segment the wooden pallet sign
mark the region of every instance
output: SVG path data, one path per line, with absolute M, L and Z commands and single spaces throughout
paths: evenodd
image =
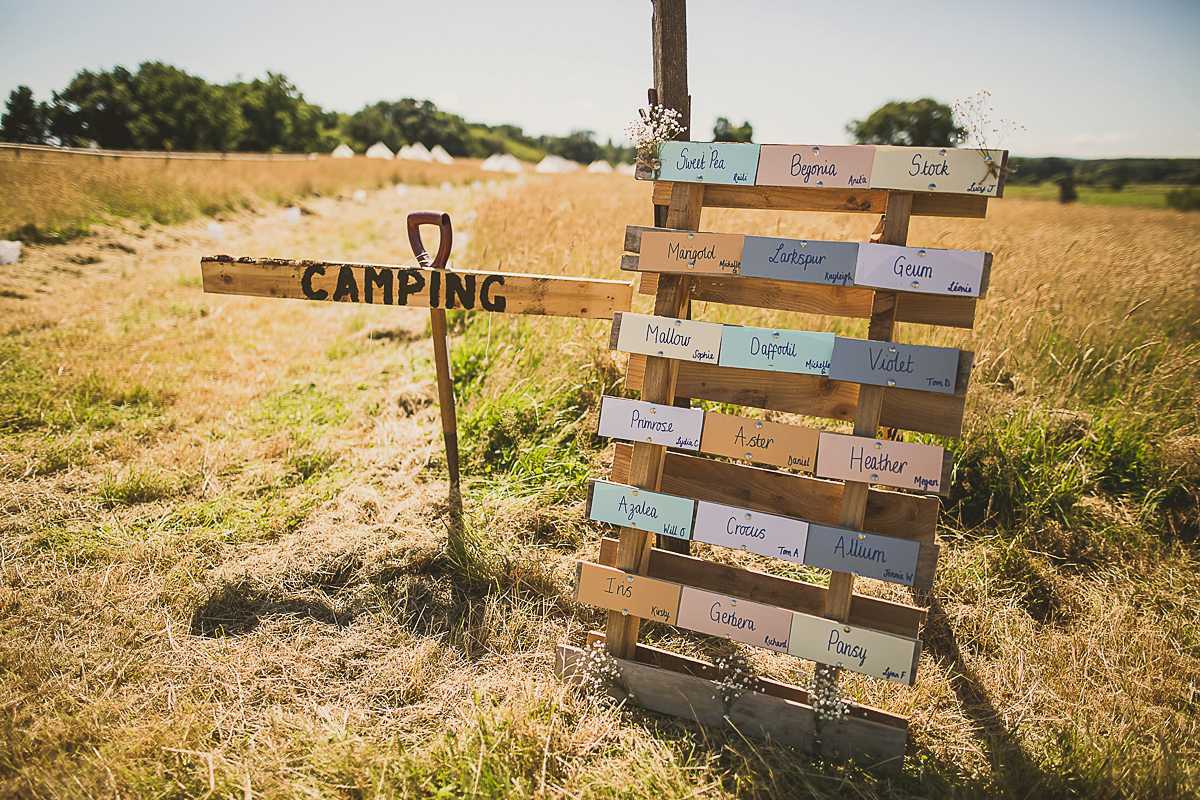
M 818 751 L 888 759 L 904 758 L 907 722 L 900 716 L 853 704 L 845 718 L 825 723 L 814 716 L 808 690 L 759 679 L 758 690 L 720 706 L 722 673 L 713 665 L 638 644 L 641 619 L 822 664 L 828 690 L 842 669 L 909 686 L 919 678 L 923 609 L 856 593 L 856 582 L 868 579 L 928 590 L 934 582 L 939 551 L 934 541 L 939 501 L 950 489 L 951 458 L 942 448 L 882 436 L 881 427 L 958 437 L 974 355 L 963 350 L 895 341 L 896 321 L 971 329 L 977 302 L 987 294 L 992 254 L 909 245 L 909 219 L 916 214 L 973 218 L 984 217 L 988 198 L 1002 195 L 1005 153 L 944 149 L 671 142 L 663 146 L 654 180 L 654 203 L 666 207 L 665 226 L 626 228 L 621 268 L 641 276 L 640 292 L 655 296 L 654 314 L 614 313 L 610 348 L 629 354 L 626 387 L 640 398 L 603 397 L 596 431 L 617 441 L 610 479 L 589 484 L 588 518 L 614 527 L 614 538 L 603 539 L 598 563 L 578 564 L 576 599 L 609 611 L 606 633 L 593 635 L 615 660 L 629 693 L 622 698 L 657 710 Z M 705 206 L 883 214 L 879 235 L 866 242 L 831 242 L 698 230 Z M 739 326 L 689 319 L 690 299 L 870 321 L 865 339 L 846 338 L 827 331 Z M 828 588 L 687 555 L 693 541 L 712 547 L 713 558 L 730 549 L 829 571 Z M 845 429 L 825 430 L 728 411 L 717 413 L 686 406 L 687 398 L 831 420 Z M 572 680 L 582 680 L 582 652 L 566 645 L 559 649 L 558 671 Z

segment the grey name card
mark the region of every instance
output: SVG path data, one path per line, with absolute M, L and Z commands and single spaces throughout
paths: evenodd
M 803 563 L 813 566 L 911 586 L 914 582 L 920 548 L 919 543 L 911 541 L 817 524 L 809 524 Z
M 958 349 L 836 337 L 829 377 L 834 380 L 950 394 L 954 394 L 960 353 Z
M 816 241 L 754 236 L 746 236 L 743 243 L 741 272 L 743 276 L 832 285 L 846 286 L 854 284 L 858 250 L 858 243 Z

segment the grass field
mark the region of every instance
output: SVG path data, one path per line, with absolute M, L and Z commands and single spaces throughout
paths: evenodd
M 1179 187 L 1163 184 L 1131 184 L 1117 191 L 1106 187 L 1077 186 L 1078 202 L 1085 205 L 1122 206 L 1166 209 L 1166 194 Z M 1058 201 L 1059 190 L 1056 184 L 1048 182 L 1036 185 L 1007 184 L 1004 189 L 1004 198 Z
M 415 188 L 400 198 L 384 177 L 365 203 L 315 196 L 301 225 L 287 226 L 278 207 L 227 213 L 225 242 L 206 241 L 203 221 L 97 228 L 88 238 L 30 247 L 0 283 L 0 796 L 441 797 L 1194 797 L 1200 788 L 1200 399 L 1200 215 L 1004 198 L 983 221 L 914 219 L 911 243 L 995 252 L 991 289 L 971 333 L 900 326 L 901 341 L 955 345 L 977 352 L 964 435 L 955 447 L 955 491 L 943 506 L 938 584 L 919 601 L 932 607 L 917 684 L 911 688 L 851 677 L 851 698 L 911 717 L 910 752 L 903 766 L 817 760 L 765 743 L 604 702 L 563 685 L 552 674 L 553 649 L 603 627 L 603 615 L 570 599 L 573 562 L 595 558 L 602 527 L 582 518 L 587 477 L 605 477 L 612 446 L 592 435 L 599 396 L 622 391 L 622 358 L 608 351 L 606 322 L 451 314 L 468 524 L 460 547 L 446 546 L 449 518 L 426 315 L 415 310 L 203 295 L 198 258 L 218 248 L 235 255 L 407 262 L 404 211 L 444 207 L 464 235 L 453 257 L 457 267 L 616 277 L 624 225 L 650 223 L 649 186 L 618 176 L 536 176 L 486 189 Z M 863 241 L 878 221 L 868 216 L 706 210 L 703 229 Z M 863 332 L 849 322 L 697 304 L 699 319 Z M 812 665 L 744 648 L 758 673 L 803 684 Z M 729 649 L 664 626 L 650 631 L 657 645 L 705 658 Z M 908 591 L 864 579 L 861 592 L 911 602 Z

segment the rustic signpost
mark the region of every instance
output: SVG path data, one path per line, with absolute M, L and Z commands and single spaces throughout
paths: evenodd
M 609 611 L 606 631 L 589 635 L 613 657 L 623 681 L 613 695 L 650 709 L 817 751 L 895 761 L 906 754 L 907 719 L 879 709 L 853 704 L 837 719 L 818 718 L 808 690 L 762 678 L 731 701 L 723 672 L 710 663 L 638 643 L 642 619 L 812 660 L 829 679 L 817 691 L 835 690 L 840 669 L 910 686 L 918 677 L 924 608 L 856 593 L 856 580 L 869 579 L 928 589 L 936 572 L 938 496 L 949 488 L 949 461 L 943 449 L 881 437 L 881 427 L 958 437 L 973 356 L 969 351 L 896 342 L 896 322 L 971 329 L 978 300 L 987 292 L 991 255 L 909 246 L 908 231 L 912 215 L 984 218 L 988 198 L 1002 196 L 1007 153 L 931 148 L 737 144 L 678 141 L 664 144 L 654 163 L 639 170 L 638 178 L 653 181 L 657 228 L 628 227 L 622 269 L 640 273 L 640 292 L 654 297 L 653 315 L 616 314 L 609 346 L 630 354 L 625 386 L 641 399 L 604 398 L 598 431 L 625 442 L 616 444 L 610 480 L 592 482 L 588 515 L 617 527 L 617 536 L 603 539 L 597 564 L 579 564 L 577 598 Z M 881 214 L 880 226 L 868 242 L 827 242 L 699 231 L 705 207 Z M 689 319 L 692 300 L 869 320 L 866 339 L 845 338 L 831 333 L 718 325 Z M 680 0 L 655 0 L 655 92 L 686 113 L 686 52 L 679 43 L 684 8 Z M 688 555 L 691 541 L 830 570 L 826 587 Z M 693 399 L 828 419 L 847 427 L 837 432 L 686 407 Z M 556 665 L 561 675 L 581 680 L 582 649 L 563 644 Z

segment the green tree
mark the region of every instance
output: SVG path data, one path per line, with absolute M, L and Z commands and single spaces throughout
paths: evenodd
M 713 132 L 713 141 L 718 142 L 743 142 L 748 143 L 753 141 L 753 128 L 749 121 L 745 121 L 741 126 L 733 126 L 727 117 L 718 117 Z
M 253 152 L 306 152 L 331 149 L 336 143 L 325 127 L 326 114 L 321 108 L 305 101 L 300 91 L 281 74 L 268 72 L 266 81 L 256 79 L 248 83 L 231 84 L 228 88 L 236 100 L 246 124 L 245 132 L 238 146 L 239 150 Z
M 110 72 L 93 73 L 87 70 L 79 72 L 61 93 L 55 92 L 50 112 L 50 133 L 66 146 L 78 146 L 92 140 L 105 149 L 132 149 L 133 137 L 130 126 L 140 112 L 136 99 L 133 74 L 119 65 Z
M 546 141 L 545 149 L 550 153 L 586 165 L 600 159 L 603 155 L 603 148 L 595 140 L 595 132 L 588 130 L 576 130 L 564 137 L 545 137 Z
M 228 151 L 234 149 L 242 139 L 246 124 L 232 93 L 223 87 L 209 84 L 201 78 L 160 62 L 149 62 L 141 64 L 132 84 L 139 114 L 128 125 L 136 149 L 184 151 Z
M 858 144 L 946 147 L 954 146 L 956 141 L 966 136 L 967 130 L 955 124 L 952 108 L 929 98 L 924 98 L 906 102 L 891 101 L 875 111 L 865 120 L 853 120 L 846 128 Z
M 48 113 L 45 104 L 39 104 L 35 102 L 32 91 L 28 86 L 21 85 L 11 92 L 6 105 L 6 111 L 0 119 L 0 141 L 24 144 L 44 144 L 47 138 Z

